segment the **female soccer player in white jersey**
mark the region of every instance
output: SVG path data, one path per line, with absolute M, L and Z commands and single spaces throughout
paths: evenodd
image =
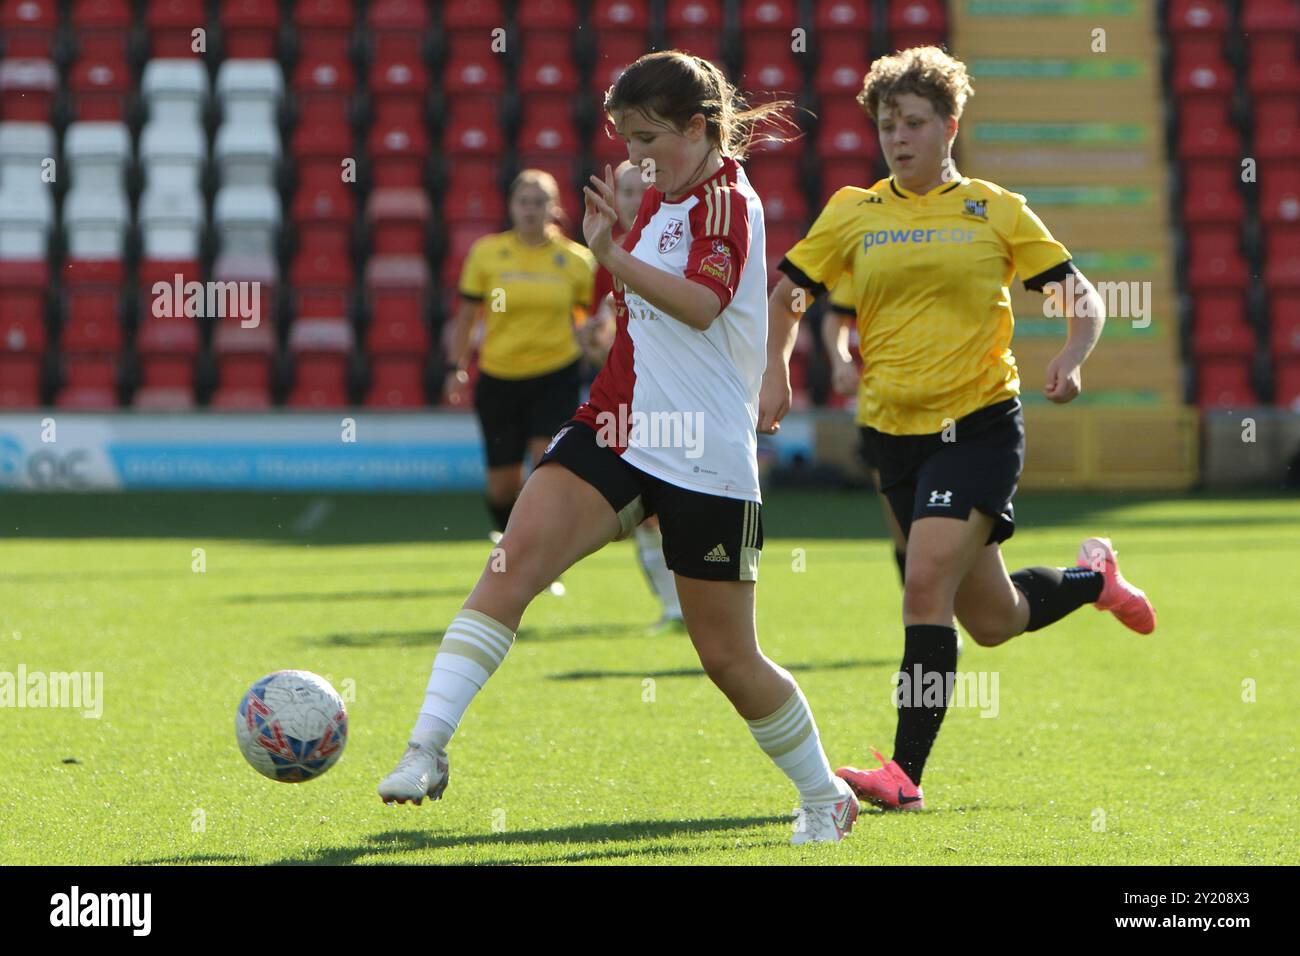
M 1068 342 L 1047 368 L 1045 395 L 1056 403 L 1069 402 L 1081 391 L 1080 368 L 1098 339 L 1105 319 L 1100 298 L 1021 196 L 985 181 L 961 177 L 952 166 L 951 149 L 965 101 L 972 92 L 964 64 L 937 48 L 923 46 L 873 62 L 858 100 L 874 121 L 892 175 L 867 189 L 847 187 L 835 193 L 809 232 L 780 263 L 784 276 L 771 295 L 769 357 L 760 404 L 760 431 L 773 432 L 789 406 L 788 362 L 796 329 L 801 288 L 818 295 L 851 272 L 864 368 L 865 420 L 884 492 L 907 539 L 903 614 L 905 645 L 896 700 L 899 705 L 893 759 L 872 771 L 840 768 L 858 795 L 889 809 L 922 809 L 921 774 L 944 717 L 956 664 L 955 615 L 976 642 L 990 647 L 1053 623 L 1087 603 L 1112 612 L 1126 626 L 1145 635 L 1155 628 L 1155 612 L 1143 593 L 1123 580 L 1107 538 L 1086 539 L 1074 568 L 1031 567 L 1008 574 L 998 545 L 1014 532 L 1012 500 L 1023 462 L 1024 438 L 1017 369 L 1010 347 L 1013 323 L 1007 286 L 1018 272 L 1026 287 L 1061 296 L 1069 322 Z
M 615 214 L 612 170 L 587 188 L 584 231 L 590 250 L 614 277 L 618 329 L 609 358 L 572 420 L 556 434 L 540 465 L 528 478 L 499 545 L 461 611 L 446 630 L 407 751 L 378 789 L 385 802 L 440 797 L 448 781 L 446 747 L 471 700 L 505 658 L 527 605 L 559 573 L 609 542 L 627 536 L 649 512 L 658 513 L 669 567 L 673 570 L 686 627 L 705 671 L 747 722 L 756 742 L 795 784 L 802 802 L 793 843 L 840 840 L 853 824 L 859 806 L 848 785 L 831 773 L 810 708 L 792 676 L 767 658 L 757 644 L 755 623 L 755 584 L 763 539 L 756 453 L 757 395 L 766 361 L 767 305 L 762 206 L 740 165 L 755 122 L 780 111 L 784 103 L 747 109 L 717 66 L 676 50 L 647 54 L 628 67 L 606 96 L 605 107 L 638 167 L 649 159 L 654 176 L 632 228 L 620 245 L 611 240 Z

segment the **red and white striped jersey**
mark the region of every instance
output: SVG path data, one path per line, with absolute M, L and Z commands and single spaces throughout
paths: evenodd
M 767 293 L 764 218 L 760 200 L 736 160 L 725 157 L 722 168 L 678 201 L 669 203 L 657 188 L 647 188 L 633 226 L 621 243 L 632 255 L 664 271 L 699 283 L 714 291 L 724 308 L 707 331 L 699 331 L 663 312 L 615 278 L 616 336 L 609 357 L 575 418 L 596 430 L 599 438 L 636 468 L 681 488 L 755 502 L 761 501 L 756 456 L 757 401 L 766 361 Z

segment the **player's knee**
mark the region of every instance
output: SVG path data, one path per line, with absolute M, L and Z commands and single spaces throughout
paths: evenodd
M 737 679 L 739 675 L 751 666 L 750 655 L 722 644 L 710 646 L 697 647 L 700 663 L 705 672 L 714 683 L 725 692 Z
M 929 616 L 935 614 L 942 614 L 950 599 L 949 594 L 951 586 L 941 567 L 933 562 L 915 561 L 909 558 L 904 589 L 904 610 L 910 616 Z
M 993 622 L 980 620 L 968 621 L 962 618 L 961 622 L 966 631 L 975 643 L 981 646 L 988 647 L 996 646 L 1008 640 L 1010 636 L 1000 622 Z

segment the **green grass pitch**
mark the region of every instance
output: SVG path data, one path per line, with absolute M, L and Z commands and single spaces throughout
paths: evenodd
M 1050 629 L 990 650 L 968 644 L 959 669 L 998 675 L 998 714 L 985 718 L 976 706 L 951 709 L 925 775 L 926 813 L 885 815 L 866 807 L 850 839 L 839 845 L 789 846 L 794 790 L 754 745 L 743 723 L 700 671 L 687 639 L 643 636 L 656 611 L 628 543 L 612 545 L 566 574 L 568 597 L 541 596 L 528 611 L 515 650 L 470 710 L 451 748 L 452 779 L 444 800 L 419 807 L 383 807 L 373 788 L 401 754 L 440 635 L 476 579 L 489 547 L 479 496 L 142 495 L 0 496 L 0 670 L 103 672 L 103 717 L 91 720 L 70 709 L 0 708 L 0 864 L 349 863 L 1270 864 L 1299 862 L 1295 706 L 1298 685 L 1300 506 L 1295 498 L 1024 495 L 1016 502 L 1021 529 L 1004 550 L 1009 565 L 1070 564 L 1085 535 L 1113 535 L 1127 575 L 1153 597 L 1160 615 L 1157 635 L 1143 639 L 1088 607 Z M 900 591 L 874 499 L 862 493 L 775 491 L 765 503 L 766 542 L 758 591 L 760 641 L 768 655 L 794 672 L 812 703 L 832 765 L 867 762 L 872 744 L 888 754 L 894 727 L 890 678 L 901 656 Z M 308 668 L 353 691 L 347 751 L 328 775 L 304 785 L 276 785 L 247 767 L 234 742 L 234 708 L 254 679 L 279 668 Z

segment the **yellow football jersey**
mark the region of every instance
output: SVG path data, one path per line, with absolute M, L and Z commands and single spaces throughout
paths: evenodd
M 459 287 L 462 298 L 483 301 L 486 325 L 478 361 L 480 369 L 491 376 L 508 379 L 532 378 L 558 370 L 577 360 L 581 352 L 573 333 L 575 311 L 584 312 L 592 296 L 595 260 L 589 250 L 561 235 L 537 247 L 522 243 L 512 230 L 485 236 L 473 244 L 464 262 Z
M 850 273 L 851 295 L 841 296 L 856 312 L 863 367 L 858 421 L 888 434 L 929 434 L 974 411 L 1019 394 L 1019 375 L 1010 346 L 1014 328 L 1008 286 L 1017 272 L 1029 288 L 1041 288 L 1044 273 L 1056 277 L 1071 255 L 1027 206 L 1025 197 L 983 180 L 964 178 L 921 195 L 904 190 L 891 176 L 866 189 L 846 186 L 835 193 L 806 236 L 788 252 L 780 267 L 798 285 L 820 294 Z

